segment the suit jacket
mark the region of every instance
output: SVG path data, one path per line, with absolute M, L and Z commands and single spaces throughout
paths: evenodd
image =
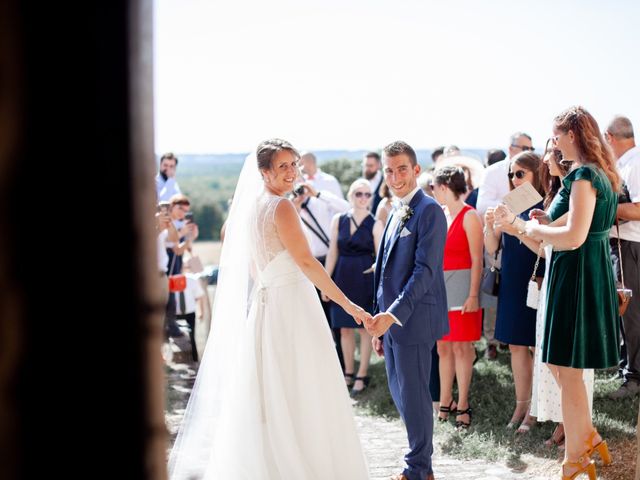
M 384 179 L 384 175 L 381 175 L 381 178 L 373 192 L 373 196 L 371 209 L 371 213 L 375 216 L 376 212 L 377 212 L 377 208 L 382 198 L 380 194 L 380 188 Z
M 387 333 L 398 344 L 411 345 L 439 339 L 449 332 L 447 303 L 443 267 L 443 260 L 447 231 L 446 217 L 440 205 L 434 200 L 418 190 L 408 206 L 415 212 L 402 227 L 397 228 L 389 244 L 389 252 L 383 265 L 386 232 L 392 222 L 388 221 L 378 253 L 374 278 L 375 297 L 374 304 L 374 312 L 380 311 L 393 313 L 404 326 L 392 325 Z M 380 283 L 382 287 L 382 297 L 378 299 L 377 293 Z

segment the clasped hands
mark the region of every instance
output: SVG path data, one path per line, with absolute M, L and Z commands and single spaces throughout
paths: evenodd
M 387 313 L 379 313 L 364 322 L 365 328 L 369 334 L 373 337 L 379 337 L 383 335 L 395 322 L 394 317 Z
M 379 337 L 385 333 L 395 321 L 394 317 L 386 313 L 379 313 L 374 316 L 372 316 L 362 308 L 352 303 L 349 313 L 354 319 L 359 326 L 363 324 L 368 333 L 374 337 Z

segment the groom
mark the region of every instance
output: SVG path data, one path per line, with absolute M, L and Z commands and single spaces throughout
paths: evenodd
M 408 144 L 397 140 L 384 148 L 383 169 L 385 180 L 395 197 L 401 201 L 388 220 L 378 253 L 374 278 L 376 294 L 373 312 L 378 312 L 366 327 L 373 337 L 373 346 L 378 355 L 384 355 L 390 392 L 407 429 L 410 451 L 405 457 L 407 466 L 402 473 L 391 478 L 394 480 L 433 480 L 432 462 L 433 408 L 429 388 L 429 379 L 431 367 L 431 352 L 435 342 L 448 332 L 447 304 L 443 270 L 443 258 L 447 229 L 446 218 L 440 205 L 424 194 L 416 183 L 420 171 L 415 152 Z

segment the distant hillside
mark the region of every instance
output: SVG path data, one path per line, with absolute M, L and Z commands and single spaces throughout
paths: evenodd
M 233 195 L 238 177 L 247 154 L 177 154 L 178 160 L 177 179 L 182 191 L 189 197 L 196 220 L 200 227 L 200 236 L 202 240 L 218 239 L 220 227 L 228 211 L 228 201 Z M 314 152 L 321 165 L 331 161 L 331 165 L 327 165 L 327 171 L 336 175 L 338 171 L 343 173 L 345 178 L 340 178 L 345 190 L 352 179 L 359 175 L 360 168 L 358 163 L 366 152 L 365 150 L 323 150 Z M 417 150 L 419 164 L 424 168 L 431 165 L 431 150 Z M 484 160 L 486 150 L 474 149 L 464 149 L 461 153 Z
M 238 165 L 238 171 L 248 153 L 237 153 L 233 154 L 177 154 L 179 160 L 178 175 L 197 173 L 202 172 L 202 168 L 206 167 Z M 367 151 L 365 150 L 321 150 L 313 152 L 316 156 L 321 164 L 327 161 L 337 159 L 360 160 Z M 426 149 L 416 151 L 419 163 L 423 166 L 429 166 L 431 163 L 431 154 L 432 150 Z M 477 158 L 482 161 L 485 157 L 486 149 L 463 149 L 461 153 Z

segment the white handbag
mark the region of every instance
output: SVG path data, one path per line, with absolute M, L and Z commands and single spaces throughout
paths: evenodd
M 528 284 L 526 302 L 527 307 L 537 310 L 539 304 L 539 300 L 540 290 L 537 283 L 536 278 L 536 274 L 538 267 L 541 255 L 542 245 L 538 251 L 537 257 L 531 278 Z

